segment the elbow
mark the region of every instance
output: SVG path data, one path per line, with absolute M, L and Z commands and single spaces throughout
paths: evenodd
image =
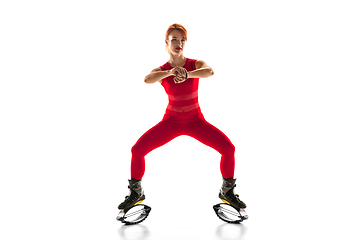
M 147 84 L 153 84 L 154 82 L 150 80 L 145 78 L 144 82 Z
M 149 75 L 147 75 L 144 80 L 144 82 L 148 84 L 149 82 Z
M 209 68 L 209 70 L 210 76 L 214 75 L 214 72 L 212 68 Z

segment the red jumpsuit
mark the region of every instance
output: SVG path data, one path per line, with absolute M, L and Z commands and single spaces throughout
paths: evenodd
M 235 165 L 234 156 L 235 148 L 227 136 L 218 129 L 205 120 L 198 103 L 198 90 L 199 78 L 188 78 L 184 83 L 176 84 L 173 80 L 174 76 L 170 76 L 161 80 L 169 99 L 169 103 L 162 121 L 150 129 L 140 137 L 136 143 L 132 148 L 131 173 L 131 178 L 139 180 L 143 177 L 145 170 L 145 156 L 153 150 L 167 143 L 173 139 L 181 135 L 187 135 L 196 139 L 206 145 L 218 151 L 221 155 L 220 167 L 221 173 L 224 178 L 233 178 Z M 186 63 L 183 67 L 188 71 L 192 71 L 196 69 L 195 65 L 196 59 L 186 59 Z M 173 68 L 168 62 L 160 67 L 163 71 L 172 69 Z

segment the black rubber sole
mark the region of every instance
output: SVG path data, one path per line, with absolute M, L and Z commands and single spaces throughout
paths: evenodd
M 213 206 L 213 208 L 217 216 L 222 220 L 228 223 L 232 223 L 236 224 L 240 223 L 245 220 L 248 219 L 248 216 L 245 211 L 246 210 L 240 209 L 239 210 L 228 204 L 224 203 L 220 203 Z
M 132 208 L 128 209 L 128 211 L 123 213 L 120 211 L 119 215 L 117 216 L 116 220 L 121 221 L 121 222 L 126 224 L 127 225 L 132 225 L 140 223 L 144 221 L 148 216 L 151 210 L 151 207 L 148 206 L 143 204 L 138 204 L 132 207 Z M 133 212 L 129 210 L 133 208 L 139 208 L 140 209 Z

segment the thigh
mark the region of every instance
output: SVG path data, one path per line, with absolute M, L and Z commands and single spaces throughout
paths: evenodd
M 163 120 L 143 134 L 138 140 L 134 146 L 133 145 L 132 151 L 133 153 L 137 153 L 143 155 L 145 155 L 151 151 L 163 145 L 180 135 L 180 129 L 172 124 L 165 120 Z
M 188 128 L 186 134 L 196 139 L 204 144 L 213 148 L 219 152 L 222 153 L 229 151 L 229 150 L 234 151 L 234 147 L 229 138 L 220 130 L 211 124 L 206 121 L 207 120 L 200 119 L 197 123 Z

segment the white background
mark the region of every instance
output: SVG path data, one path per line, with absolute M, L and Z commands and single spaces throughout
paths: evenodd
M 67 0 L 57 1 L 5 1 L 0 3 L 0 129 L 1 239 L 208 239 L 359 239 L 359 171 L 360 116 L 359 112 L 360 16 L 357 1 L 323 1 L 317 0 L 285 1 L 94 1 Z M 143 181 L 148 204 L 153 208 L 148 219 L 140 225 L 127 227 L 116 221 L 117 207 L 128 192 L 127 180 L 130 176 L 131 147 L 142 134 L 162 119 L 167 103 L 167 97 L 160 84 L 147 85 L 143 82 L 145 75 L 168 60 L 164 40 L 165 30 L 173 23 L 183 24 L 189 32 L 184 56 L 203 60 L 214 69 L 215 76 L 200 80 L 199 101 L 206 119 L 225 133 L 236 147 L 236 191 L 248 206 L 249 220 L 240 225 L 224 224 L 214 215 L 212 205 L 220 202 L 217 196 L 221 183 L 219 166 L 220 154 L 189 137 L 182 136 L 146 156 L 146 171 Z

